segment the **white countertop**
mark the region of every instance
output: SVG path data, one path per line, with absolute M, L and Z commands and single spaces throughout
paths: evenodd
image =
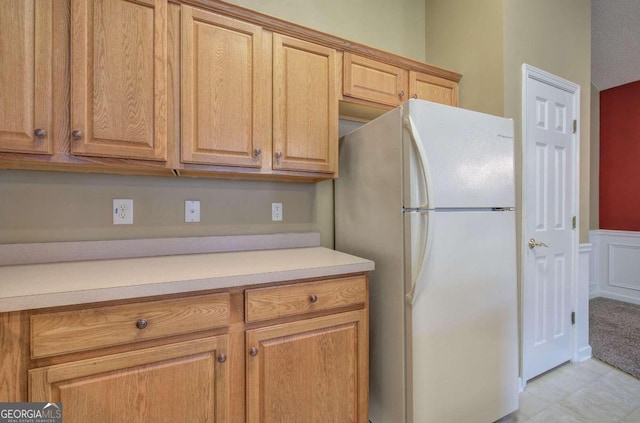
M 374 269 L 374 262 L 322 247 L 304 247 L 254 251 L 225 252 L 79 261 L 52 263 L 12 265 L 0 266 L 0 312 L 13 311 L 74 304 L 205 290 L 290 280 L 330 276 L 342 274 L 370 271 Z

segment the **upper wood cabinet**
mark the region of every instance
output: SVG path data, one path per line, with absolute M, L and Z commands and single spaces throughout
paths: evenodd
M 166 160 L 167 122 L 167 4 L 166 0 L 71 0 L 71 109 L 72 153 L 80 155 L 131 158 L 153 160 Z
M 52 4 L 51 0 L 1 0 L 0 5 L 0 43 L 2 47 L 0 55 L 0 151 L 26 153 L 53 154 L 52 130 Z
M 270 76 L 268 63 L 269 51 L 263 47 L 263 32 L 260 27 L 187 6 L 181 6 L 181 98 L 181 160 L 186 163 L 250 167 L 261 168 L 263 151 L 271 139 L 269 132 L 270 126 L 264 123 L 269 117 L 268 86 Z
M 337 167 L 338 141 L 338 101 L 336 87 L 336 50 L 279 34 L 273 34 L 273 169 L 283 170 L 317 172 L 333 174 Z
M 458 84 L 454 81 L 423 73 L 410 71 L 409 76 L 410 94 L 411 98 L 416 98 L 454 106 L 458 106 Z
M 0 64 L 0 168 L 33 169 L 295 181 L 308 182 L 338 178 L 338 115 L 370 119 L 414 96 L 453 105 L 457 104 L 457 82 L 461 75 L 325 34 L 218 0 L 0 0 L 0 45 L 4 47 Z
M 451 72 L 439 70 L 432 72 L 420 71 L 407 67 L 401 67 L 345 52 L 343 60 L 343 101 L 386 108 L 398 106 L 410 98 L 427 100 L 457 107 L 458 101 L 458 77 Z M 443 73 L 449 75 L 448 79 L 436 74 Z
M 352 54 L 348 53 L 344 53 L 343 64 L 343 95 L 347 97 L 374 102 L 390 106 L 397 106 L 407 99 L 407 94 L 406 78 L 407 71 L 401 68 L 376 61 Z

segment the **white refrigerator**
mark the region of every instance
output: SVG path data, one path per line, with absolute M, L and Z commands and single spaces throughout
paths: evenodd
M 342 137 L 340 144 L 340 176 L 335 182 L 335 249 L 374 260 L 377 268 L 370 275 L 370 419 L 372 423 L 491 423 L 518 409 L 518 341 L 513 120 L 419 100 L 411 100 Z

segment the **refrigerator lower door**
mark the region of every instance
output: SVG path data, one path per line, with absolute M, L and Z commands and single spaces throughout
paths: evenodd
M 513 211 L 428 211 L 428 215 L 431 241 L 423 259 L 425 264 L 419 272 L 411 308 L 411 366 L 413 423 L 485 423 L 492 422 L 516 410 L 518 406 L 518 356 L 515 218 Z

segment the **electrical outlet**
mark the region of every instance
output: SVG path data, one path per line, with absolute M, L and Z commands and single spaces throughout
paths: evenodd
M 200 201 L 194 200 L 186 200 L 185 203 L 185 222 L 200 222 Z
M 283 204 L 281 203 L 272 203 L 272 221 L 282 221 L 283 219 Z
M 113 225 L 122 224 L 133 224 L 133 199 L 113 199 Z

